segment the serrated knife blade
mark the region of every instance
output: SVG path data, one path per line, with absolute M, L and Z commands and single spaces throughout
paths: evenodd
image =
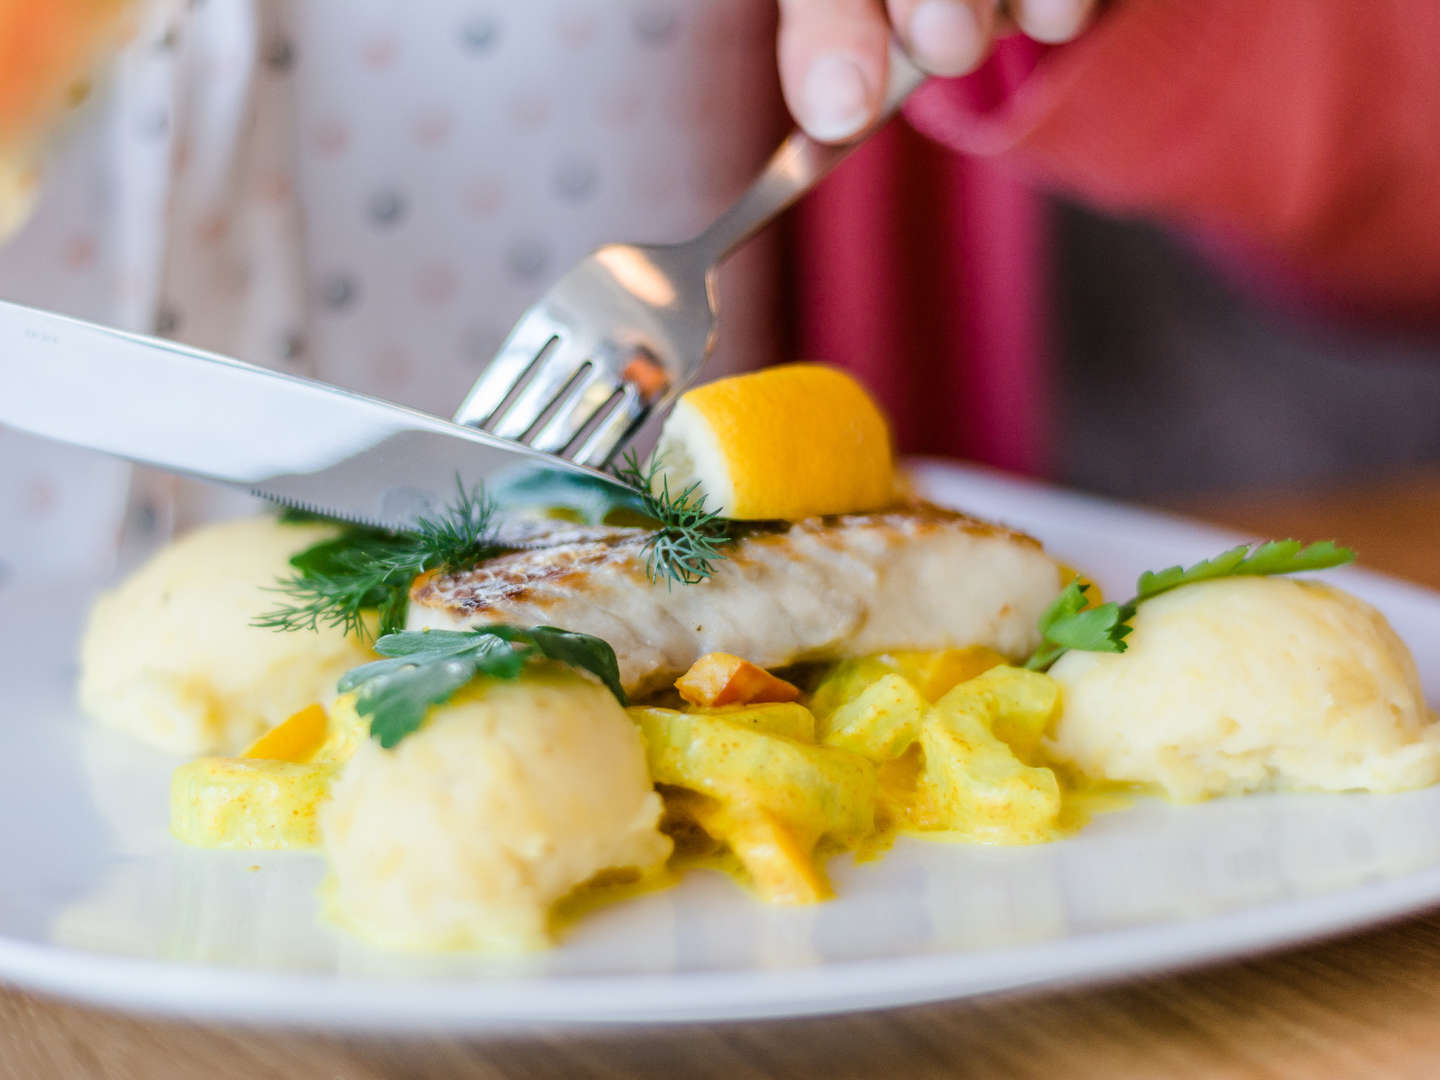
M 233 486 L 272 500 L 364 524 L 400 529 L 454 499 L 457 481 L 469 487 L 486 481 L 503 470 L 531 465 L 559 468 L 614 483 L 607 475 L 449 421 L 312 380 L 266 369 L 224 356 L 0 300 L 0 424 L 171 471 Z

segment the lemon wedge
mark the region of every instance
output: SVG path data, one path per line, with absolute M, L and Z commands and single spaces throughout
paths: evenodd
M 710 509 L 736 520 L 800 520 L 810 516 L 871 510 L 893 501 L 896 486 L 889 426 L 876 403 L 856 380 L 842 371 L 821 365 L 805 363 L 780 366 L 705 384 L 684 394 L 665 423 L 656 450 L 656 483 L 667 482 L 672 494 L 697 481 Z

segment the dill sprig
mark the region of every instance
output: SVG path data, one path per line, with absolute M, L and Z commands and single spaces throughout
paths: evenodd
M 480 488 L 467 489 L 457 480 L 457 496 L 439 516 L 419 518 L 411 529 L 401 533 L 347 524 L 338 536 L 312 545 L 289 559 L 295 573 L 279 581 L 273 590 L 287 599 L 255 620 L 254 626 L 281 631 L 316 630 L 322 627 L 339 628 L 362 639 L 368 637 L 367 612 L 376 611 L 380 636 L 403 629 L 411 583 L 420 573 L 435 569 L 455 571 L 469 568 L 503 550 L 496 542 L 493 520 L 496 507 Z
M 729 521 L 705 506 L 706 499 L 697 480 L 676 494 L 672 492 L 657 457 L 643 467 L 634 451 L 628 451 L 621 465 L 613 469 L 615 477 L 639 493 L 643 514 L 656 522 L 656 529 L 646 542 L 647 576 L 652 583 L 664 577 L 668 584 L 696 584 L 713 576 L 717 562 L 727 557 L 724 548 L 734 540 Z

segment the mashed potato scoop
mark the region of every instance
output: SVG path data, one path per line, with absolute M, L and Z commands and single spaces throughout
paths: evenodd
M 1242 577 L 1185 586 L 1140 605 L 1125 653 L 1069 652 L 1049 672 L 1061 687 L 1065 705 L 1049 742 L 1052 754 L 1095 778 L 1153 785 L 1175 800 L 1189 800 L 1268 789 L 1389 792 L 1424 786 L 1440 780 L 1440 726 L 1426 707 L 1413 658 L 1381 613 L 1353 595 L 1319 582 L 1277 578 Z
M 332 701 L 340 674 L 374 657 L 365 644 L 334 629 L 280 633 L 251 625 L 251 620 L 274 604 L 268 589 L 289 572 L 289 556 L 336 533 L 333 526 L 286 524 L 268 515 L 202 527 L 166 547 L 121 584 L 96 600 L 82 643 L 79 693 L 83 711 L 101 724 L 123 730 L 159 748 L 183 755 L 240 753 L 259 736 L 309 704 Z
M 621 870 L 643 875 L 659 870 L 671 851 L 670 841 L 657 830 L 662 805 L 650 782 L 641 738 L 614 696 L 599 683 L 568 669 L 541 665 L 514 682 L 478 679 L 445 704 L 431 709 L 421 729 L 388 750 L 373 739 L 362 739 L 319 815 L 330 870 L 329 911 L 338 922 L 376 943 L 410 949 L 526 950 L 550 943 L 552 906 L 599 874 Z

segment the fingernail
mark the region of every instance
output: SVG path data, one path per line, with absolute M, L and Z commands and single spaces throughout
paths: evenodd
M 1019 16 L 1020 26 L 1029 37 L 1044 43 L 1059 44 L 1074 38 L 1083 28 L 1088 19 L 1090 5 L 1082 0 L 1024 0 Z
M 803 126 L 810 135 L 821 140 L 841 140 L 857 134 L 868 119 L 868 101 L 865 81 L 858 66 L 850 59 L 841 55 L 821 56 L 813 62 L 806 78 L 803 91 Z
M 923 69 L 937 75 L 960 75 L 972 70 L 982 58 L 985 45 L 985 36 L 973 10 L 969 5 L 951 0 L 926 0 L 913 12 L 909 25 L 908 45 L 912 56 Z

